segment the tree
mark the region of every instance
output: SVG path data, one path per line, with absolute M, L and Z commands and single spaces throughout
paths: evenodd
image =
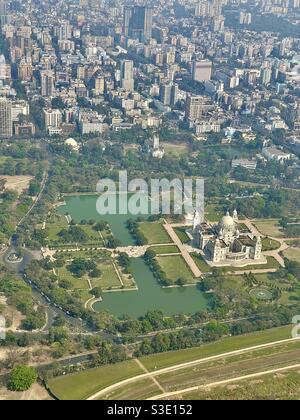
M 177 280 L 177 285 L 181 286 L 182 287 L 187 284 L 187 280 L 184 278 L 182 277 Z
M 102 289 L 100 287 L 97 287 L 93 288 L 90 292 L 91 295 L 95 296 L 95 298 L 99 299 L 102 295 Z
M 24 365 L 20 365 L 13 368 L 9 376 L 8 388 L 12 391 L 18 391 L 20 392 L 28 390 L 37 380 L 38 376 L 36 370 L 33 368 L 29 366 Z
M 98 232 L 106 230 L 107 226 L 108 226 L 107 222 L 103 221 L 101 221 L 97 223 L 96 224 L 93 229 Z

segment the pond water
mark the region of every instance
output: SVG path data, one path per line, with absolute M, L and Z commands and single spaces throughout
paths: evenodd
M 201 292 L 197 286 L 178 288 L 163 289 L 157 282 L 151 271 L 142 258 L 132 259 L 132 265 L 133 275 L 138 286 L 138 291 L 103 293 L 103 302 L 99 302 L 94 305 L 95 311 L 107 310 L 117 316 L 121 316 L 127 314 L 132 317 L 136 318 L 143 315 L 149 310 L 162 310 L 165 315 L 172 315 L 181 313 L 186 314 L 191 314 L 207 307 L 209 303 L 209 299 L 205 293 Z M 97 196 L 65 196 L 66 205 L 59 208 L 58 211 L 62 214 L 69 213 L 76 222 L 80 222 L 83 219 L 105 220 L 109 223 L 116 238 L 120 240 L 124 246 L 129 245 L 134 245 L 134 241 L 126 227 L 126 220 L 134 217 L 127 215 L 98 215 L 96 207 Z

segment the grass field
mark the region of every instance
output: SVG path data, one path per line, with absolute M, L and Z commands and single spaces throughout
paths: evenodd
M 164 228 L 162 223 L 160 222 L 143 222 L 139 224 L 139 228 L 140 232 L 144 235 L 147 240 L 148 244 L 166 244 L 171 243 L 171 240 L 169 236 Z
M 178 227 L 174 229 L 174 230 L 180 240 L 183 244 L 190 243 L 191 241 L 189 237 L 186 232 L 186 227 Z
M 162 147 L 164 147 L 166 153 L 174 156 L 179 157 L 188 153 L 189 149 L 188 150 L 188 145 L 184 143 L 175 143 L 177 144 L 164 142 L 162 143 Z
M 182 256 L 175 256 L 159 257 L 158 255 L 157 260 L 161 268 L 166 274 L 167 278 L 175 283 L 179 278 L 184 278 L 186 282 L 190 284 L 197 282 L 189 268 L 187 266 Z
M 159 394 L 160 390 L 158 386 L 154 383 L 152 379 L 146 378 L 127 385 L 117 389 L 109 393 L 103 395 L 98 399 L 105 400 L 137 400 L 142 399 L 144 400 Z
M 155 252 L 157 255 L 166 254 L 175 254 L 180 252 L 177 246 L 175 245 L 167 245 L 163 246 L 151 247 L 151 250 Z
M 284 256 L 290 260 L 292 260 L 300 262 L 300 248 L 290 248 L 284 252 Z
M 279 225 L 278 221 L 274 220 L 261 220 L 259 221 L 255 221 L 254 225 L 264 236 L 278 238 L 282 238 L 285 236 L 284 233 Z
M 274 240 L 269 238 L 264 238 L 262 241 L 263 248 L 263 252 L 271 251 L 279 249 L 281 245 L 280 242 Z
M 86 276 L 80 278 L 73 276 L 71 272 L 68 270 L 66 266 L 64 266 L 64 267 L 56 269 L 57 276 L 59 281 L 65 280 L 71 283 L 72 285 L 72 289 L 89 289 L 89 285 Z
M 107 260 L 109 261 L 102 262 L 101 264 L 98 264 L 98 268 L 101 270 L 102 274 L 100 278 L 92 279 L 90 279 L 93 287 L 99 287 L 103 290 L 109 289 L 112 288 L 120 288 L 121 284 L 118 276 L 111 260 Z M 120 275 L 122 274 L 119 271 Z
M 202 256 L 198 254 L 193 254 L 192 257 L 195 262 L 202 273 L 207 273 L 212 271 L 211 267 L 207 264 Z
M 219 222 L 224 215 L 224 211 L 223 210 L 219 205 L 215 204 L 209 204 L 205 206 L 205 217 L 208 221 L 213 222 Z
M 67 229 L 69 225 L 65 216 L 59 215 L 55 215 L 56 221 L 51 223 L 51 222 L 46 224 L 47 239 L 50 247 L 66 247 L 71 245 L 74 246 L 74 243 L 70 243 L 70 244 L 63 242 L 59 236 L 59 234 L 63 229 Z M 85 233 L 88 238 L 89 239 L 85 242 L 77 245 L 80 247 L 99 247 L 104 246 L 104 241 L 110 232 L 106 231 L 100 232 L 95 231 L 91 225 L 78 225 Z
M 280 375 L 276 374 L 264 376 L 256 379 L 238 382 L 233 385 L 231 384 L 216 387 L 209 390 L 200 390 L 193 392 L 187 393 L 183 396 L 185 400 L 274 400 L 300 400 L 300 372 L 281 372 Z
M 217 342 L 199 347 L 183 350 L 158 354 L 149 356 L 141 357 L 142 362 L 148 370 L 153 371 L 174 365 L 207 357 L 244 348 L 267 343 L 270 342 L 291 338 L 291 326 L 283 327 L 245 335 L 226 338 Z
M 288 289 L 293 286 L 290 282 L 285 279 L 281 279 L 277 277 L 275 273 L 270 273 L 268 274 L 256 274 L 255 277 L 259 284 L 263 284 L 270 287 L 275 287 L 281 289 L 279 290 L 284 290 Z
M 61 400 L 83 400 L 104 388 L 115 383 L 139 374 L 143 374 L 142 370 L 133 359 L 116 365 L 110 365 L 88 370 L 78 373 L 53 379 L 48 382 L 48 386 L 53 395 L 54 395 Z
M 199 386 L 220 381 L 253 374 L 260 372 L 288 366 L 289 365 L 298 364 L 300 361 L 300 348 L 299 343 L 290 347 L 278 349 L 276 347 L 260 352 L 253 351 L 239 356 L 228 357 L 215 361 L 204 363 L 162 375 L 157 377 L 158 381 L 167 392 L 171 392 L 194 386 Z
M 84 290 L 89 290 L 89 280 L 93 288 L 100 287 L 103 291 L 112 289 L 116 288 L 120 289 L 122 285 L 114 267 L 112 259 L 100 260 L 95 260 L 97 263 L 97 268 L 103 273 L 97 278 L 88 277 L 88 273 L 81 278 L 74 276 L 68 269 L 68 265 L 71 263 L 67 261 L 65 266 L 61 268 L 57 268 L 56 271 L 59 281 L 66 280 L 72 284 L 71 290 L 81 289 Z M 117 263 L 115 263 L 120 276 L 124 284 L 128 287 L 132 286 L 132 282 L 128 282 L 126 278 L 122 273 L 119 267 L 118 269 Z M 78 258 L 77 251 L 71 256 Z

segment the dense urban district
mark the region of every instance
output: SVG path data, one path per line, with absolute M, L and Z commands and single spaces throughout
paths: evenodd
M 173 399 L 300 399 L 300 344 L 291 331 L 300 318 L 300 0 L 169 0 L 165 1 L 67 0 L 0 0 L 0 316 L 0 400 Z M 96 209 L 98 180 L 106 178 L 119 182 L 119 171 L 128 171 L 128 180 L 139 178 L 151 184 L 151 179 L 205 180 L 205 212 L 203 221 L 198 210 L 191 214 L 178 215 L 173 200 L 170 214 L 152 215 L 149 207 L 152 197 L 147 194 L 143 214 L 100 215 Z

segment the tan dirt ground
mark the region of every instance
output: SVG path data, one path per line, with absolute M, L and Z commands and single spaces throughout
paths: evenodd
M 5 188 L 8 190 L 13 190 L 20 194 L 25 190 L 27 189 L 30 183 L 30 181 L 35 177 L 22 175 L 23 176 L 8 176 L 4 175 L 6 176 L 0 176 L 0 180 L 6 180 Z

